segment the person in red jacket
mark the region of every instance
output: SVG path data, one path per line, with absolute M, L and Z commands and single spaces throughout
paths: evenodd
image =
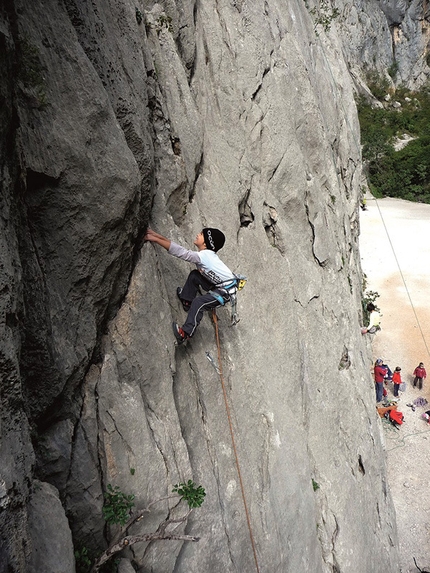
M 398 397 L 400 384 L 402 383 L 401 376 L 400 371 L 401 373 L 401 369 L 398 365 L 393 373 L 392 380 L 394 388 L 394 392 L 393 392 L 395 397 Z
M 419 390 L 422 390 L 423 385 L 423 381 L 426 377 L 426 371 L 422 362 L 420 362 L 413 372 L 414 378 L 413 384 L 414 388 L 418 385 Z
M 384 379 L 387 373 L 387 369 L 382 366 L 383 362 L 382 359 L 378 358 L 375 363 L 374 370 L 374 375 L 376 394 L 376 402 L 378 403 L 382 401 L 383 397 L 383 391 Z

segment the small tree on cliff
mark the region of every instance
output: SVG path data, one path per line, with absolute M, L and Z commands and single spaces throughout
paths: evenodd
M 134 503 L 134 496 L 125 494 L 116 486 L 109 485 L 105 494 L 105 503 L 103 509 L 103 515 L 107 523 L 111 525 L 117 524 L 122 527 L 109 546 L 95 562 L 90 573 L 97 573 L 104 564 L 114 555 L 123 549 L 139 542 L 162 540 L 198 541 L 199 537 L 187 535 L 176 534 L 175 529 L 188 518 L 193 509 L 201 506 L 206 494 L 203 486 L 196 486 L 192 480 L 174 485 L 172 492 L 176 494 L 156 500 L 142 510 L 131 513 Z M 184 514 L 174 518 L 167 517 L 154 532 L 137 535 L 127 535 L 128 528 L 142 520 L 145 514 L 149 513 L 154 505 L 170 499 L 178 499 L 177 508 L 183 502 L 187 502 L 188 508 Z

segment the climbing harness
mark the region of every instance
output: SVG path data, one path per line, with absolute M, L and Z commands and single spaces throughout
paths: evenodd
M 371 334 L 375 334 L 376 332 L 381 330 L 381 327 L 378 325 L 374 326 L 371 327 L 371 328 L 367 330 L 367 333 Z
M 255 544 L 251 524 L 250 517 L 246 500 L 243 482 L 239 462 L 234 436 L 233 428 L 230 411 L 222 368 L 220 339 L 219 335 L 218 320 L 216 309 L 212 309 L 212 316 L 215 327 L 215 331 L 218 354 L 218 362 L 219 366 L 218 369 L 222 387 L 226 410 L 228 419 L 231 438 L 236 464 L 237 471 L 239 480 L 244 508 L 246 516 L 250 539 L 255 563 L 257 573 L 260 573 Z M 216 366 L 208 351 L 206 355 L 208 359 L 214 366 L 216 369 Z
M 235 326 L 240 320 L 237 311 L 237 292 L 243 289 L 247 281 L 247 277 L 240 274 L 234 274 L 235 279 L 231 280 L 225 281 L 216 285 L 214 290 L 210 290 L 209 292 L 223 307 L 229 300 L 231 304 L 231 326 Z
M 228 300 L 228 298 L 224 298 L 223 294 L 222 294 L 219 292 L 212 290 L 211 291 L 210 289 L 209 294 L 212 295 L 223 307 Z

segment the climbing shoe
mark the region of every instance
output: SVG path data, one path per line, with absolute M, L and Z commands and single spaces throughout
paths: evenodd
M 175 322 L 173 322 L 172 325 L 173 330 L 177 343 L 177 345 L 180 345 L 184 343 L 189 337 L 179 325 Z
M 176 289 L 177 296 L 180 301 L 185 312 L 188 312 L 190 308 L 191 304 L 192 303 L 181 298 L 182 289 L 181 287 L 177 287 L 177 291 Z

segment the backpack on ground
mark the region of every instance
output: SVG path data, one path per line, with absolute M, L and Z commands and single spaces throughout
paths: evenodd
M 403 424 L 404 418 L 404 416 L 402 412 L 395 410 L 390 410 L 389 413 L 389 419 L 392 424 L 396 427 L 398 427 Z

